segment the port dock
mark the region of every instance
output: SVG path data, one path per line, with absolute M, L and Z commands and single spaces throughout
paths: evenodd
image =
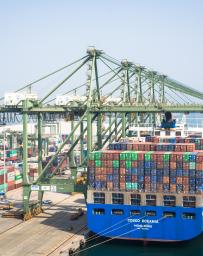
M 115 209 L 114 205 L 133 205 L 131 213 L 137 214 L 141 213 L 139 209 L 133 209 L 135 204 L 148 202 L 150 208 L 145 211 L 149 216 L 156 217 L 156 212 L 150 207 L 161 206 L 165 199 L 152 193 L 171 193 L 170 201 L 178 206 L 182 203 L 178 194 L 176 203 L 173 193 L 197 192 L 202 194 L 202 173 L 195 174 L 196 158 L 183 156 L 176 176 L 176 167 L 179 163 L 175 153 L 168 156 L 153 153 L 153 142 L 143 143 L 139 142 L 138 148 L 123 148 L 126 137 L 148 137 L 153 135 L 154 128 L 161 125 L 164 112 L 179 113 L 185 114 L 203 112 L 203 93 L 193 89 L 158 72 L 133 63 L 125 59 L 119 61 L 93 47 L 89 47 L 83 57 L 64 67 L 54 71 L 21 88 L 14 92 L 5 94 L 1 99 L 0 108 L 0 189 L 2 205 L 8 199 L 16 208 L 22 210 L 23 219 L 0 218 L 0 255 L 4 256 L 21 255 L 56 255 L 65 252 L 73 246 L 74 242 L 81 239 L 81 235 L 85 232 L 86 219 L 85 212 L 85 197 L 90 206 L 87 210 L 95 216 L 89 218 L 88 223 L 90 230 L 97 233 L 105 228 L 101 226 L 99 230 L 93 230 L 100 224 L 112 225 L 112 215 L 123 215 L 126 209 Z M 119 150 L 116 145 L 111 149 L 118 151 L 149 151 L 152 153 L 140 153 L 132 154 L 128 152 L 127 156 L 121 153 L 102 155 L 97 153 L 122 140 Z M 178 137 L 182 136 L 180 131 L 168 130 L 160 130 L 154 136 L 173 136 Z M 48 82 L 49 78 L 58 84 L 44 92 L 39 81 Z M 184 193 L 183 202 L 187 208 L 188 204 L 199 205 L 199 196 L 195 198 L 186 198 Z M 178 215 L 190 220 L 202 214 L 184 212 Z M 59 72 L 66 69 L 66 76 L 63 80 L 58 79 Z M 202 159 L 197 165 L 199 170 L 203 173 Z M 175 218 L 176 214 L 168 210 L 165 214 Z M 43 200 L 52 200 L 52 205 L 44 204 Z M 202 141 L 195 150 L 203 150 Z M 173 152 L 181 151 L 179 155 L 187 151 L 181 148 Z M 103 208 L 106 203 L 113 206 L 107 209 Z M 141 144 L 151 148 L 139 148 Z M 92 152 L 96 153 L 95 158 L 91 159 Z M 104 222 L 100 221 L 102 217 L 107 218 Z M 173 164 L 173 174 L 169 172 Z M 69 196 L 72 192 L 81 193 Z M 102 203 L 100 208 L 93 206 Z M 142 130 L 147 123 L 151 125 Z M 139 127 L 139 131 L 134 130 L 133 127 Z M 157 150 L 166 151 L 165 147 Z M 188 128 L 186 134 L 190 136 Z M 103 190 L 107 190 L 106 197 Z M 130 213 L 126 212 L 126 219 Z M 194 148 L 187 150 L 193 152 Z M 138 194 L 132 196 L 131 192 Z M 173 151 L 170 147 L 167 151 Z
M 53 203 L 51 205 L 44 207 L 44 212 L 28 221 L 24 222 L 22 220 L 11 218 L 0 218 L 0 224 L 1 228 L 0 235 L 0 256 L 17 256 L 22 255 L 26 256 L 37 255 L 59 255 L 61 251 L 66 251 L 75 246 L 72 242 L 75 241 L 79 241 L 86 230 L 86 220 L 84 196 L 80 194 L 71 195 L 55 193 L 46 193 L 44 198 L 51 199 Z M 18 189 L 18 191 L 12 191 L 8 194 L 8 198 L 13 198 L 17 196 L 16 202 L 22 200 L 22 189 Z M 77 212 L 78 207 L 84 209 L 84 215 L 75 220 L 71 220 L 71 215 Z

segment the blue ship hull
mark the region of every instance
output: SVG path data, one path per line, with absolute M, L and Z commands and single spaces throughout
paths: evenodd
M 203 229 L 203 213 L 202 208 L 169 207 L 159 206 L 141 206 L 121 205 L 99 204 L 87 204 L 87 215 L 88 229 L 101 236 L 118 238 L 119 239 L 139 240 L 160 241 L 164 242 L 171 241 L 175 242 L 193 239 L 202 233 Z M 183 213 L 190 213 L 195 215 L 195 219 L 183 219 Z M 123 215 L 112 215 L 112 209 L 118 209 L 123 210 Z M 168 217 L 163 217 L 163 213 L 167 211 L 175 213 L 175 217 L 170 218 Z M 104 209 L 105 213 L 103 214 L 94 214 L 94 209 Z M 130 210 L 136 210 L 140 211 L 140 215 L 134 215 L 130 216 Z M 157 216 L 146 216 L 146 211 L 155 211 Z

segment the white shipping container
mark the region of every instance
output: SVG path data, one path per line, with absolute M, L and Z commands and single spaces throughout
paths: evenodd
M 85 102 L 86 98 L 87 100 L 86 96 L 82 96 L 70 95 L 59 95 L 61 96 L 57 96 L 56 99 L 55 104 L 59 106 L 67 106 L 73 103 L 80 104 L 84 102 Z
M 119 98 L 113 97 L 107 97 L 109 98 L 105 99 L 104 105 L 119 105 L 121 102 L 121 98 L 117 97 Z
M 14 181 L 15 179 L 15 172 L 16 171 L 7 173 L 7 177 L 8 183 L 10 181 Z
M 9 106 L 15 106 L 19 105 L 22 106 L 22 100 L 28 99 L 31 100 L 37 100 L 37 94 L 33 93 L 28 94 L 18 93 L 6 93 L 4 96 L 4 105 Z

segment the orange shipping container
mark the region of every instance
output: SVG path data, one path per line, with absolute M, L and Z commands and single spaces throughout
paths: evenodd
M 169 184 L 169 177 L 165 176 L 163 178 L 163 183 Z

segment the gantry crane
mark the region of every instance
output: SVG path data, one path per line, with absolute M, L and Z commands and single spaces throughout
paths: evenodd
M 87 49 L 87 54 L 78 60 L 47 75 L 17 90 L 16 93 L 29 88 L 29 90 L 39 82 L 43 83 L 47 78 L 67 69 L 74 67 L 63 80 L 39 100 L 22 99 L 22 105 L 10 106 L 2 105 L 0 108 L 0 120 L 6 120 L 6 115 L 22 117 L 23 127 L 23 200 L 25 220 L 30 218 L 32 214 L 32 207 L 29 202 L 31 191 L 38 190 L 39 207 L 34 212 L 40 212 L 43 194 L 45 190 L 67 192 L 79 191 L 86 194 L 87 188 L 87 183 L 77 183 L 77 169 L 74 165 L 72 160 L 74 148 L 80 143 L 81 152 L 82 166 L 86 166 L 87 160 L 83 153 L 84 145 L 84 135 L 87 134 L 87 152 L 101 149 L 108 143 L 126 136 L 129 126 L 133 123 L 144 122 L 149 120 L 156 126 L 156 117 L 157 113 L 164 113 L 165 111 L 178 112 L 203 112 L 203 93 L 193 89 L 164 75 L 136 64 L 125 59 L 121 62 L 107 55 L 102 51 L 92 47 Z M 71 130 L 69 134 L 44 168 L 42 168 L 42 124 L 50 115 L 56 119 L 67 118 L 71 121 Z M 37 141 L 38 139 L 38 178 L 31 184 L 28 177 L 28 124 L 30 116 L 36 119 L 38 130 Z M 64 97 L 68 95 L 72 98 L 72 94 L 83 97 L 81 101 L 75 101 L 63 102 L 57 106 L 55 99 L 57 90 L 68 83 L 74 75 L 77 80 L 86 73 L 86 81 L 82 84 L 78 86 L 74 86 L 68 91 L 62 94 Z M 57 179 L 53 176 L 59 169 L 66 157 L 70 158 L 71 177 L 68 179 Z M 50 175 L 49 170 L 53 162 L 69 140 L 73 141 L 70 147 L 58 164 L 54 172 Z M 92 123 L 97 123 L 96 142 L 93 141 Z M 108 127 L 104 129 L 103 124 L 104 118 L 108 123 Z M 76 130 L 80 129 L 80 134 L 76 137 Z M 80 72 L 85 68 L 85 71 Z

